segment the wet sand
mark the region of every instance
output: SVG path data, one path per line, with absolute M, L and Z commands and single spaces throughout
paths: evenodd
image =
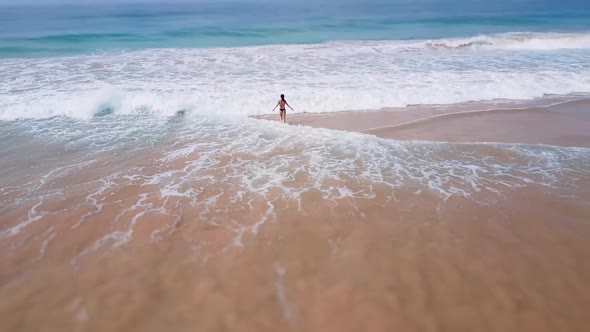
M 478 109 L 470 104 L 458 105 L 451 108 L 443 108 L 414 106 L 402 109 L 386 109 L 378 111 L 359 111 L 324 113 L 304 113 L 288 114 L 288 124 L 301 125 L 364 133 L 391 139 L 456 142 L 486 142 L 540 144 L 566 146 L 590 147 L 590 100 L 585 99 L 544 107 L 535 107 L 519 109 Z M 267 120 L 278 120 L 278 116 L 272 115 L 256 117 Z
M 437 151 L 431 143 L 386 165 L 380 172 L 390 174 L 389 182 L 399 177 L 404 184 L 397 186 L 361 177 L 372 164 L 356 155 L 321 159 L 318 167 L 309 159 L 296 159 L 304 153 L 300 143 L 290 147 L 281 143 L 268 150 L 237 149 L 214 155 L 200 146 L 185 153 L 184 144 L 178 144 L 174 159 L 168 153 L 169 145 L 132 160 L 106 152 L 98 165 L 36 181 L 16 178 L 25 185 L 0 189 L 0 331 L 339 331 L 538 331 L 590 331 L 587 310 L 590 306 L 590 172 L 585 164 L 567 164 L 566 149 L 545 148 L 541 153 L 556 153 L 564 160 L 552 174 L 554 163 L 545 164 L 525 153 L 488 145 L 445 145 Z M 465 139 L 498 141 L 498 133 L 520 142 L 587 145 L 588 133 L 575 126 L 586 125 L 586 101 L 542 109 L 440 114 L 440 110 L 424 109 L 418 118 L 412 113 L 382 112 L 290 116 L 292 123 L 329 126 L 407 139 Z M 247 177 L 251 167 L 272 165 L 273 159 L 286 159 L 293 176 L 271 186 L 258 172 L 280 172 L 281 168 L 259 168 Z M 472 168 L 445 168 L 413 170 L 409 158 L 421 157 L 420 150 L 438 157 L 420 160 L 420 164 L 451 160 L 465 163 Z M 327 180 L 315 171 L 353 160 L 354 165 Z M 492 168 L 477 169 L 477 161 L 486 157 L 501 169 L 495 177 Z M 343 155 L 353 142 L 331 147 L 337 156 Z M 337 189 L 363 194 L 344 196 L 326 194 Z M 40 197 L 34 194 L 44 186 L 58 190 Z M 414 144 L 394 150 L 379 150 L 375 153 L 402 153 Z M 392 172 L 395 163 L 404 165 L 404 173 Z M 455 133 L 468 124 L 481 129 Z M 536 124 L 527 134 L 516 129 Z M 300 191 L 300 196 L 286 195 L 288 190 Z M 425 177 L 431 188 L 416 180 Z M 476 159 L 461 159 L 466 155 L 475 155 Z M 329 140 L 311 148 L 325 147 Z M 254 190 L 258 184 L 269 190 Z M 437 188 L 452 193 L 443 196 Z M 171 187 L 178 191 L 164 195 Z
M 480 203 L 489 193 L 483 192 L 468 198 L 452 197 L 447 200 L 428 192 L 398 191 L 392 201 L 388 188 L 374 186 L 374 198 L 327 200 L 317 191 L 306 191 L 299 202 L 283 198 L 280 192 L 271 192 L 267 198 L 246 193 L 243 200 L 235 201 L 231 187 L 206 188 L 197 200 L 217 199 L 215 206 L 193 206 L 185 197 L 168 198 L 164 204 L 174 214 L 164 214 L 158 209 L 160 190 L 156 185 L 114 186 L 100 194 L 101 210 L 84 203 L 82 192 L 58 201 L 42 203 L 34 209 L 44 217 L 14 236 L 0 238 L 1 261 L 0 278 L 0 331 L 451 331 L 586 331 L 590 326 L 586 315 L 590 302 L 590 243 L 590 208 L 584 198 L 570 199 L 547 193 L 545 187 L 506 188 L 496 204 Z M 197 155 L 188 155 L 162 168 L 146 169 L 144 174 L 182 170 Z M 16 220 L 28 212 L 19 210 L 3 215 L 3 230 L 8 229 L 4 222 Z M 234 156 L 227 156 L 210 174 L 218 177 L 224 165 L 230 165 Z M 77 178 L 90 178 L 94 175 L 82 173 Z M 580 188 L 590 186 L 587 178 Z M 349 189 L 357 190 L 353 181 Z
M 589 210 L 576 205 L 557 201 L 535 190 L 514 191 L 507 197 L 512 207 L 482 206 L 466 200 L 454 199 L 442 206 L 436 198 L 427 196 L 387 203 L 383 196 L 350 204 L 342 203 L 338 208 L 310 193 L 303 198 L 304 215 L 288 202 L 276 202 L 276 221 L 262 227 L 256 235 L 246 232 L 242 247 L 230 246 L 235 234 L 228 229 L 229 220 L 212 224 L 185 222 L 203 211 L 185 209 L 177 220 L 151 212 L 143 216 L 133 240 L 124 247 L 108 251 L 100 250 L 74 260 L 82 244 L 98 239 L 112 226 L 99 221 L 113 218 L 122 210 L 111 204 L 98 216 L 94 216 L 77 229 L 70 228 L 84 211 L 72 212 L 68 219 L 43 221 L 58 226 L 49 233 L 39 230 L 40 240 L 31 239 L 32 229 L 12 241 L 22 249 L 8 261 L 3 260 L 1 277 L 0 330 L 8 331 L 304 331 L 586 331 L 589 327 L 586 310 L 590 304 L 590 252 L 587 239 L 590 235 Z M 240 220 L 245 224 L 253 224 L 265 213 L 264 202 L 253 203 L 256 208 Z M 161 241 L 150 240 L 149 234 L 163 223 L 171 226 Z M 122 195 L 134 198 L 133 188 Z M 127 219 L 118 221 L 123 227 L 131 221 Z M 50 237 L 51 232 L 62 233 L 55 238 Z M 18 242 L 29 237 L 30 244 Z M 4 240 L 2 246 L 5 253 L 8 245 Z M 116 193 L 113 202 L 122 198 Z

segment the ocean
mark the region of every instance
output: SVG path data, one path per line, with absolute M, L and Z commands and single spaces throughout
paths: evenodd
M 1 86 L 0 119 L 41 118 L 63 115 L 84 120 L 105 112 L 126 114 L 144 110 L 164 115 L 185 111 L 207 114 L 224 113 L 251 115 L 268 113 L 277 95 L 283 92 L 295 98 L 298 112 L 326 112 L 394 107 L 416 104 L 446 104 L 497 99 L 528 100 L 550 95 L 564 95 L 590 92 L 589 66 L 590 24 L 587 19 L 590 7 L 582 1 L 553 8 L 550 1 L 521 1 L 512 3 L 488 4 L 457 1 L 379 2 L 345 2 L 338 5 L 321 2 L 299 4 L 246 2 L 167 5 L 4 7 L 0 15 L 0 54 Z
M 590 98 L 590 1 L 428 1 L 250 1 L 227 2 L 141 3 L 89 5 L 0 5 L 0 328 L 12 331 L 52 328 L 64 330 L 184 330 L 191 325 L 206 330 L 389 330 L 398 327 L 420 330 L 471 330 L 490 317 L 504 317 L 493 325 L 503 332 L 538 327 L 533 319 L 570 307 L 543 326 L 549 330 L 575 330 L 583 325 L 588 293 L 584 287 L 590 271 L 585 235 L 590 234 L 590 149 L 582 144 L 566 146 L 516 143 L 397 140 L 365 134 L 255 119 L 271 112 L 283 92 L 296 114 L 356 111 L 411 112 L 415 107 L 443 109 L 522 108 L 547 106 Z M 588 109 L 574 115 L 586 120 Z
M 586 32 L 590 27 L 587 17 L 590 10 L 586 1 L 568 0 L 563 2 L 522 0 L 496 2 L 451 0 L 437 1 L 428 0 L 408 1 L 354 1 L 306 0 L 295 4 L 284 1 L 251 0 L 227 1 L 197 1 L 174 4 L 112 4 L 77 6 L 55 5 L 3 6 L 0 29 L 1 46 L 0 55 L 4 57 L 23 57 L 96 53 L 111 50 L 135 50 L 161 48 L 185 48 L 238 47 L 259 45 L 314 44 L 336 41 L 371 40 L 404 41 L 464 37 L 468 38 L 480 35 L 516 32 Z

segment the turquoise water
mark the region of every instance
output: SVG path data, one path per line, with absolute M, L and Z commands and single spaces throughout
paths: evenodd
M 590 2 L 577 0 L 553 1 L 544 0 L 488 1 L 431 0 L 365 1 L 305 0 L 296 4 L 283 1 L 241 0 L 235 3 L 198 1 L 194 3 L 66 6 L 2 6 L 0 12 L 0 120 L 49 118 L 59 116 L 87 119 L 99 115 L 124 115 L 149 112 L 155 116 L 172 116 L 178 113 L 242 116 L 268 114 L 280 93 L 289 95 L 297 112 L 327 112 L 402 107 L 415 104 L 440 105 L 475 101 L 532 100 L 549 95 L 590 94 Z
M 407 1 L 320 1 L 291 4 L 283 2 L 251 1 L 232 3 L 205 2 L 177 4 L 94 5 L 80 6 L 2 6 L 0 12 L 0 57 L 23 57 L 88 53 L 110 50 L 131 50 L 161 48 L 197 48 L 223 46 L 242 46 L 276 44 L 305 44 L 347 40 L 399 40 L 434 39 L 512 32 L 590 32 L 590 1 L 576 0 L 556 1 L 540 0 L 494 1 L 460 1 L 456 0 L 438 1 L 427 0 Z

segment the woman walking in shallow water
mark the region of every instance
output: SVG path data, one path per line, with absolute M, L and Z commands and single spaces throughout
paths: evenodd
M 274 109 L 273 107 L 273 112 L 278 106 L 280 110 L 280 118 L 283 123 L 286 123 L 286 106 L 288 106 L 292 111 L 293 109 L 288 103 L 285 98 L 284 94 L 281 94 L 280 99 L 275 107 Z

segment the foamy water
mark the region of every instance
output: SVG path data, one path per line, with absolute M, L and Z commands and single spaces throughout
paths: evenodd
M 324 112 L 402 107 L 411 104 L 445 104 L 498 99 L 528 100 L 551 94 L 563 95 L 590 92 L 590 47 L 588 34 L 512 34 L 483 36 L 471 38 L 413 42 L 395 41 L 371 42 L 334 42 L 316 45 L 259 46 L 235 48 L 193 49 L 169 49 L 126 52 L 108 52 L 92 55 L 35 59 L 0 59 L 0 120 L 62 116 L 86 119 L 98 114 L 129 114 L 145 112 L 169 116 L 181 111 L 203 114 L 230 114 L 234 116 L 265 114 L 271 112 L 279 93 L 285 93 L 297 112 Z
M 278 125 L 273 122 L 212 116 L 204 117 L 193 114 L 155 121 L 151 114 L 133 116 L 109 115 L 88 121 L 57 118 L 36 128 L 29 120 L 11 123 L 12 131 L 33 133 L 33 141 L 27 144 L 45 146 L 54 157 L 42 159 L 29 165 L 30 154 L 4 162 L 2 211 L 6 215 L 19 214 L 4 222 L 0 235 L 4 239 L 16 236 L 43 220 L 49 213 L 54 217 L 84 210 L 73 224 L 84 223 L 89 216 L 98 216 L 106 208 L 119 210 L 117 201 L 110 202 L 109 195 L 135 187 L 138 194 L 127 197 L 120 214 L 111 221 L 100 219 L 102 223 L 117 225 L 126 212 L 133 211 L 134 216 L 123 231 L 118 228 L 95 242 L 87 243 L 82 252 L 95 250 L 107 244 L 119 246 L 132 238 L 134 228 L 144 215 L 154 213 L 174 217 L 186 206 L 199 210 L 203 215 L 193 217 L 193 222 L 215 222 L 216 218 L 226 219 L 232 210 L 247 212 L 256 210 L 250 201 L 267 202 L 268 208 L 247 230 L 253 233 L 273 216 L 273 201 L 283 200 L 297 205 L 300 212 L 304 213 L 301 201 L 306 194 L 315 193 L 323 200 L 337 204 L 349 200 L 383 199 L 392 202 L 411 195 L 427 195 L 442 201 L 458 196 L 485 205 L 500 203 L 507 192 L 521 188 L 545 188 L 558 194 L 587 193 L 586 185 L 590 179 L 590 151 L 583 148 L 562 148 L 545 146 L 461 144 L 393 141 L 366 135 L 305 127 Z M 75 203 L 60 211 L 42 212 L 45 205 L 70 200 Z M 242 233 L 238 232 L 232 243 L 241 245 Z M 234 226 L 241 231 L 240 219 L 236 217 Z M 156 234 L 171 226 L 164 222 Z M 177 200 L 176 205 L 169 206 L 170 199 Z

